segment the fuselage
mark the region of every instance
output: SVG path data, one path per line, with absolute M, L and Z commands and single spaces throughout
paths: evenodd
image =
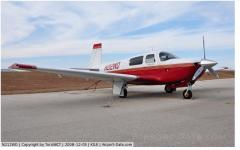
M 175 85 L 179 87 L 182 86 L 187 86 L 187 83 L 190 82 L 193 76 L 196 71 L 200 66 L 199 61 L 195 60 L 183 59 L 177 57 L 169 53 L 165 52 L 151 52 L 143 54 L 137 55 L 128 59 L 123 60 L 108 64 L 104 65 L 100 68 L 100 71 L 116 73 L 125 74 L 135 75 L 139 77 L 137 80 L 131 81 L 128 83 L 133 84 L 155 85 L 162 84 L 177 84 Z

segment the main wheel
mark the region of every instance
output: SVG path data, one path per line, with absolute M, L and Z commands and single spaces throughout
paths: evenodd
M 176 91 L 176 88 L 171 88 L 171 87 L 166 85 L 165 88 L 165 92 L 168 93 L 173 93 L 171 92 Z
M 183 98 L 186 99 L 191 99 L 192 97 L 192 91 L 191 90 L 187 90 L 187 89 L 183 91 Z
M 123 91 L 124 93 L 124 95 L 122 96 L 118 96 L 121 98 L 126 98 L 127 96 L 127 89 L 125 87 Z

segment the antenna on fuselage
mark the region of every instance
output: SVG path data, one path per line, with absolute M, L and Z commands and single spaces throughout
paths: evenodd
M 205 47 L 204 36 L 203 37 L 203 49 L 204 55 L 204 59 L 206 59 L 205 51 Z

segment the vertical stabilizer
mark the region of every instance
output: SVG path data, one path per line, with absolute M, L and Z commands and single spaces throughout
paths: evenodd
M 93 46 L 92 55 L 91 53 L 90 67 L 93 69 L 99 69 L 101 65 L 102 57 L 102 43 L 95 43 Z

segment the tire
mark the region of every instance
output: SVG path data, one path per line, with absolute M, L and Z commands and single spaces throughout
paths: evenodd
M 192 91 L 191 90 L 187 90 L 187 89 L 183 91 L 183 98 L 186 99 L 191 99 L 192 97 Z
M 118 96 L 121 98 L 126 98 L 127 96 L 127 89 L 125 87 L 123 91 L 124 93 L 124 95 L 122 96 Z
M 165 88 L 165 92 L 168 93 L 173 93 L 171 92 L 176 91 L 176 88 L 171 88 L 171 87 L 166 85 Z

